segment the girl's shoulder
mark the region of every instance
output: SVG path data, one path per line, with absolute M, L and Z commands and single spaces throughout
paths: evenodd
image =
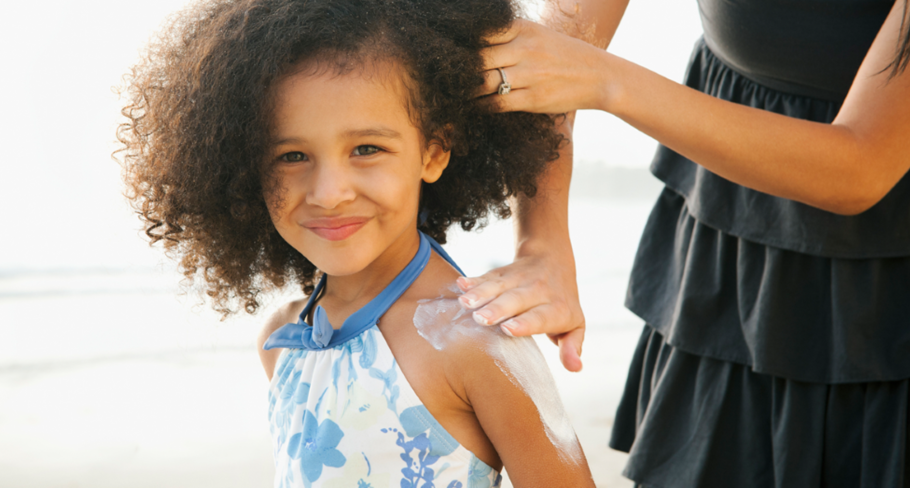
M 515 338 L 505 335 L 499 327 L 482 326 L 475 322 L 470 311 L 463 309 L 458 299 L 460 293 L 453 285 L 457 274 L 449 276 L 445 269 L 428 266 L 425 272 L 432 280 L 431 287 L 405 294 L 380 327 L 411 386 L 440 424 L 459 442 L 487 464 L 497 469 L 504 465 L 518 486 L 544 481 L 549 486 L 593 486 L 585 460 L 571 424 L 559 397 L 556 385 L 536 341 L 528 337 Z
M 268 317 L 263 326 L 257 338 L 257 349 L 264 369 L 269 380 L 271 380 L 275 366 L 282 349 L 278 348 L 268 350 L 262 349 L 268 338 L 278 329 L 286 324 L 297 321 L 299 315 L 307 303 L 307 299 L 303 298 L 289 302 L 279 308 Z
M 468 367 L 481 367 L 480 349 L 457 335 L 446 335 L 445 330 L 456 330 L 456 322 L 464 317 L 458 304 L 455 281 L 459 275 L 446 261 L 434 253 L 424 271 L 380 320 L 379 328 L 401 371 L 411 388 L 430 413 L 452 437 L 486 464 L 497 470 L 503 466 L 495 449 L 478 422 L 472 405 L 467 394 L 467 387 L 472 375 Z

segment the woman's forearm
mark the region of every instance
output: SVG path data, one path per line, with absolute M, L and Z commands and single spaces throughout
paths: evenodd
M 478 95 L 490 95 L 503 111 L 557 113 L 581 109 L 598 109 L 613 113 L 656 140 L 711 171 L 740 185 L 837 213 L 852 214 L 863 212 L 883 198 L 910 169 L 910 69 L 891 78 L 889 69 L 901 31 L 903 2 L 896 2 L 871 47 L 833 124 L 814 123 L 723 101 L 668 80 L 659 75 L 580 41 L 527 21 L 517 21 L 510 30 L 491 39 L 492 46 L 485 50 L 486 80 Z M 513 88 L 508 95 L 495 95 L 501 81 L 497 67 L 508 71 Z
M 561 132 L 569 143 L 560 150 L 560 158 L 553 162 L 538 183 L 538 194 L 532 198 L 519 196 L 513 202 L 517 255 L 536 253 L 545 246 L 551 249 L 554 244 L 561 248 L 566 247 L 565 252 L 571 253 L 568 230 L 568 201 L 573 162 L 573 147 L 572 142 L 575 111 L 567 113 L 560 127 Z M 613 38 L 630 0 L 548 0 L 542 18 L 543 24 L 605 49 Z
M 720 176 L 746 187 L 841 214 L 855 214 L 867 210 L 885 196 L 910 168 L 910 146 L 906 142 L 910 133 L 910 78 L 907 74 L 888 80 L 888 72 L 881 72 L 892 55 L 896 38 L 889 34 L 898 30 L 892 15 L 886 23 L 862 67 L 840 113 L 833 124 L 815 123 L 723 101 L 676 83 L 626 60 L 604 53 L 601 57 L 603 75 L 602 107 L 663 144 Z
M 542 19 L 544 24 L 585 40 L 599 47 L 604 48 L 608 47 L 613 38 L 627 7 L 629 0 L 549 0 Z
M 861 212 L 870 206 L 877 195 L 875 179 L 857 163 L 861 158 L 860 146 L 852 133 L 843 127 L 800 120 L 720 100 L 666 79 L 657 74 L 619 58 L 613 58 L 611 72 L 623 83 L 611 97 L 612 101 L 607 110 L 661 143 L 722 177 L 752 189 L 801 202 L 833 212 L 848 214 Z
M 569 242 L 568 219 L 568 202 L 573 160 L 572 145 L 572 129 L 574 122 L 574 113 L 569 113 L 561 122 L 560 131 L 566 139 L 566 145 L 559 150 L 559 159 L 552 162 L 539 180 L 537 194 L 533 197 L 519 195 L 512 202 L 516 240 L 516 256 L 532 254 L 545 249 L 552 250 L 555 245 L 562 252 L 572 253 Z
M 568 228 L 568 204 L 572 165 L 571 137 L 574 113 L 569 113 L 558 128 L 568 139 L 568 144 L 560 149 L 560 158 L 551 163 L 538 182 L 538 192 L 533 196 L 518 196 L 511 201 L 516 235 L 516 257 L 512 264 L 492 270 L 480 277 L 458 279 L 459 286 L 465 293 L 460 299 L 465 307 L 476 310 L 474 318 L 483 325 L 499 324 L 509 335 L 522 336 L 545 332 L 559 345 L 561 362 L 570 371 L 582 370 L 581 354 L 585 322 L 579 302 L 574 259 Z

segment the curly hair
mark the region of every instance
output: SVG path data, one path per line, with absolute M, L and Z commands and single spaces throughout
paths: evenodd
M 270 171 L 264 162 L 272 136 L 273 84 L 302 61 L 328 62 L 339 72 L 376 60 L 397 62 L 409 92 L 407 107 L 425 139 L 439 141 L 452 152 L 450 164 L 436 183 L 422 187 L 420 229 L 444 244 L 448 227 L 457 223 L 466 231 L 484 225 L 489 215 L 509 217 L 508 197 L 518 194 L 535 195 L 538 176 L 557 156 L 562 140 L 550 116 L 521 113 L 497 114 L 491 105 L 474 99 L 474 93 L 483 83 L 481 54 L 484 36 L 506 29 L 519 13 L 513 0 L 205 0 L 175 16 L 126 78 L 124 121 L 117 130 L 127 196 L 141 219 L 152 245 L 162 242 L 167 254 L 177 259 L 188 284 L 201 284 L 216 310 L 226 316 L 241 308 L 252 315 L 259 307 L 260 294 L 294 284 L 311 294 L 319 270 L 280 237 L 270 219 L 265 196 Z

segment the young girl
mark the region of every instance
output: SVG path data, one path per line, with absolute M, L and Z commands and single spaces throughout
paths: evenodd
M 199 280 L 219 311 L 229 315 L 239 303 L 249 314 L 258 310 L 260 293 L 295 283 L 310 297 L 287 305 L 269 319 L 260 338 L 261 359 L 270 383 L 270 421 L 276 460 L 275 486 L 378 487 L 497 487 L 504 466 L 516 486 L 593 486 L 585 460 L 543 360 L 532 339 L 511 339 L 501 331 L 477 326 L 458 304 L 455 282 L 461 273 L 437 242 L 445 242 L 446 229 L 456 222 L 469 231 L 490 213 L 508 216 L 507 197 L 517 193 L 534 195 L 537 176 L 556 155 L 561 140 L 550 117 L 525 114 L 497 115 L 471 98 L 482 83 L 481 37 L 505 28 L 516 16 L 515 6 L 507 0 L 224 0 L 205 2 L 179 15 L 132 74 L 126 122 L 119 133 L 125 148 L 125 178 L 150 238 L 180 258 L 186 278 Z

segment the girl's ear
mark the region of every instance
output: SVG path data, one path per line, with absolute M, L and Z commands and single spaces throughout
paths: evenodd
M 442 144 L 438 141 L 434 141 L 429 144 L 425 157 L 422 174 L 422 180 L 427 183 L 434 183 L 439 179 L 449 163 L 451 155 L 451 151 L 444 148 Z

